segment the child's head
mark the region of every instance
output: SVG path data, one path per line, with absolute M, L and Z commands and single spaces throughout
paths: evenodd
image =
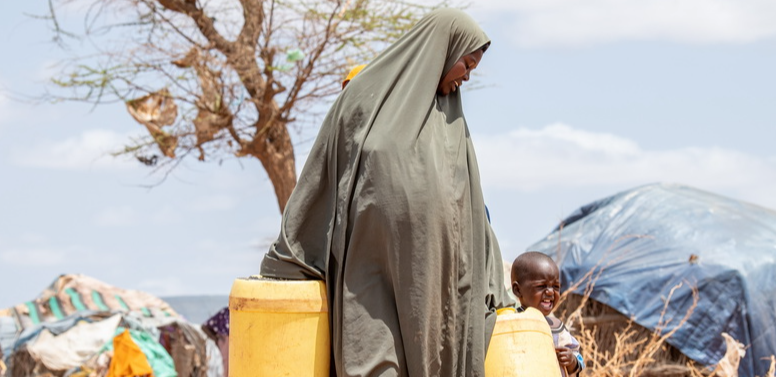
M 518 256 L 513 263 L 511 273 L 512 289 L 515 296 L 519 299 L 522 306 L 536 308 L 546 316 L 550 314 L 554 308 L 560 297 L 560 290 L 559 269 L 553 260 L 548 256 L 539 252 L 531 251 Z

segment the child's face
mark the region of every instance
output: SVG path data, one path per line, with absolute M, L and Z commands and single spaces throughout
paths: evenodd
M 518 278 L 518 281 L 513 281 L 512 288 L 515 295 L 519 298 L 521 305 L 528 307 L 532 307 L 537 309 L 547 316 L 551 313 L 560 297 L 560 289 L 559 272 L 556 265 L 547 261 L 536 261 L 530 269 L 531 273 L 523 278 Z

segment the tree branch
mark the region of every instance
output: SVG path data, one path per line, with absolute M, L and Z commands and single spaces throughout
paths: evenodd
M 237 45 L 250 45 L 255 46 L 260 36 L 262 30 L 261 27 L 264 21 L 264 16 L 263 1 L 259 0 L 240 0 L 243 8 L 243 14 L 244 22 L 243 27 L 237 39 Z
M 333 22 L 339 13 L 339 5 L 331 11 L 328 17 L 325 33 L 321 41 L 312 52 L 305 67 L 300 70 L 294 83 L 280 111 L 285 117 L 289 116 L 292 109 L 303 86 L 307 81 L 315 66 L 318 59 L 330 43 L 331 35 L 338 25 Z
M 214 20 L 206 15 L 203 10 L 197 6 L 195 0 L 156 0 L 167 9 L 176 12 L 187 15 L 193 20 L 204 37 L 214 45 L 219 51 L 229 51 L 233 48 L 232 43 L 227 40 L 215 29 Z

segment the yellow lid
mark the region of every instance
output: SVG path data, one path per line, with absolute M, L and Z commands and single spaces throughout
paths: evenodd
M 235 279 L 230 293 L 229 306 L 232 311 L 290 312 L 302 313 L 319 312 L 328 312 L 325 284 L 323 281 L 309 280 L 282 281 L 274 280 L 264 280 L 259 277 L 254 276 L 250 278 L 241 278 Z

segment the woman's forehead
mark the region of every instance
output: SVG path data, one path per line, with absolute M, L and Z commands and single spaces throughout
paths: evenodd
M 479 49 L 465 56 L 469 56 L 477 60 L 478 61 L 483 57 L 484 53 L 485 52 L 481 49 Z

